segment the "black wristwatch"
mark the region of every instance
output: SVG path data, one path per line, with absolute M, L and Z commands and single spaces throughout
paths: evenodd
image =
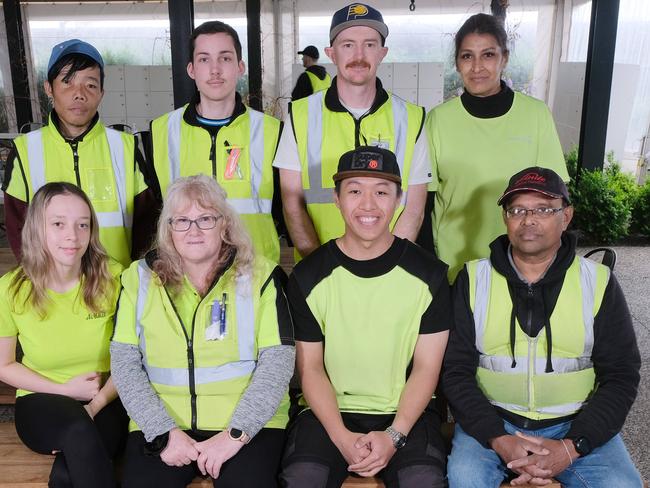
M 590 441 L 586 437 L 582 436 L 572 440 L 576 451 L 581 456 L 585 456 L 591 453 L 592 447 Z
M 143 449 L 145 455 L 152 456 L 159 456 L 161 453 L 167 446 L 169 439 L 169 431 L 156 437 L 150 442 L 145 442 Z
M 390 426 L 385 429 L 385 431 L 390 437 L 393 443 L 394 447 L 398 450 L 404 447 L 406 443 L 407 437 L 406 435 L 398 431 L 391 426 Z

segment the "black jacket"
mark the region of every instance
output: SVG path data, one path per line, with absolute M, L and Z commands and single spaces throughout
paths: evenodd
M 299 77 L 293 90 L 291 96 L 292 101 L 307 97 L 313 93 L 313 88 L 310 79 L 306 72 L 303 72 Z M 312 65 L 304 71 L 308 71 L 317 76 L 320 80 L 324 80 L 327 74 L 326 69 L 320 65 Z
M 593 448 L 603 445 L 620 431 L 636 396 L 639 381 L 640 357 L 629 311 L 620 285 L 612 273 L 601 306 L 594 320 L 594 344 L 592 356 L 598 387 L 594 394 L 573 419 L 567 438 L 587 437 Z M 475 347 L 475 330 L 473 317 L 469 304 L 469 284 L 467 271 L 465 267 L 458 276 L 452 293 L 455 317 L 455 327 L 451 334 L 444 361 L 443 376 L 443 387 L 455 419 L 468 434 L 487 446 L 490 439 L 507 434 L 503 424 L 504 417 L 513 424 L 526 419 L 492 406 L 477 385 L 476 376 L 479 354 Z M 495 270 L 506 277 L 515 314 L 524 332 L 533 337 L 550 329 L 544 326 L 554 309 L 567 270 L 575 256 L 575 238 L 565 232 L 562 237 L 562 244 L 555 259 L 544 276 L 531 286 L 520 279 L 509 259 L 509 240 L 505 234 L 492 242 L 490 260 Z M 567 421 L 567 417 L 556 419 L 557 423 Z

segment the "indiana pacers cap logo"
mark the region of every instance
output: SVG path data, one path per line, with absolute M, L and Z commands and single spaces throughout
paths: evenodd
M 361 4 L 354 4 L 349 6 L 348 11 L 347 20 L 352 20 L 358 17 L 362 17 L 368 15 L 368 9 L 365 5 Z

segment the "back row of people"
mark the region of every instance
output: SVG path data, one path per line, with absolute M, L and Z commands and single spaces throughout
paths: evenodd
M 338 69 L 330 88 L 291 103 L 283 126 L 278 120 L 244 106 L 235 86 L 245 70 L 239 38 L 233 28 L 217 20 L 200 25 L 191 36 L 187 72 L 196 84 L 196 95 L 187 105 L 152 121 L 150 161 L 144 162 L 132 136 L 103 127 L 96 111 L 103 93 L 104 64 L 98 50 L 80 40 L 67 41 L 53 48 L 45 89 L 53 104 L 47 127 L 17 138 L 8 162 L 4 184 L 6 220 L 11 247 L 18 256 L 20 249 L 20 232 L 27 207 L 35 191 L 47 181 L 69 181 L 84 189 L 98 212 L 101 238 L 110 255 L 126 266 L 148 248 L 160 203 L 170 183 L 177 177 L 201 173 L 212 175 L 227 192 L 228 199 L 245 221 L 257 249 L 272 260 L 279 260 L 279 244 L 271 211 L 274 193 L 272 164 L 279 169 L 282 204 L 288 232 L 300 259 L 343 231 L 343 223 L 332 201 L 332 177 L 342 153 L 366 144 L 395 152 L 402 175 L 402 202 L 391 225 L 395 235 L 422 243 L 450 265 L 451 280 L 466 260 L 487 256 L 489 243 L 505 229 L 492 204 L 503 179 L 526 166 L 541 165 L 554 169 L 568 181 L 564 160 L 551 115 L 544 103 L 510 89 L 501 78 L 509 57 L 505 30 L 494 17 L 478 13 L 465 22 L 455 37 L 455 62 L 466 92 L 428 113 L 384 90 L 375 72 L 389 49 L 385 45 L 389 31 L 380 12 L 365 4 L 352 4 L 334 13 L 330 30 L 330 45 L 325 50 Z M 434 208 L 426 207 L 427 194 Z

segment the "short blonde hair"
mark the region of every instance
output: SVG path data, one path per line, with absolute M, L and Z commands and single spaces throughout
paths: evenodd
M 236 277 L 252 273 L 254 258 L 252 242 L 238 214 L 227 202 L 227 194 L 212 177 L 202 174 L 177 179 L 169 186 L 158 224 L 155 246 L 158 254 L 152 266 L 163 285 L 177 291 L 182 284 L 184 274 L 182 264 L 182 260 L 173 243 L 170 222 L 175 212 L 190 202 L 222 216 L 223 220 L 221 235 L 222 243 L 216 268 L 210 271 L 213 276 L 232 259 Z
M 90 238 L 88 247 L 81 259 L 80 278 L 82 282 L 81 289 L 85 305 L 93 312 L 98 312 L 106 299 L 110 299 L 116 287 L 111 286 L 113 279 L 108 268 L 108 256 L 99 239 L 99 224 L 91 202 L 83 191 L 73 184 L 62 182 L 52 182 L 46 184 L 37 191 L 28 208 L 22 234 L 20 268 L 14 277 L 10 287 L 15 303 L 19 292 L 23 285 L 30 286 L 23 305 L 29 304 L 34 307 L 39 315 L 44 318 L 47 314 L 47 304 L 49 299 L 47 293 L 47 282 L 54 263 L 47 249 L 45 213 L 52 199 L 59 195 L 72 195 L 81 199 L 90 209 Z

